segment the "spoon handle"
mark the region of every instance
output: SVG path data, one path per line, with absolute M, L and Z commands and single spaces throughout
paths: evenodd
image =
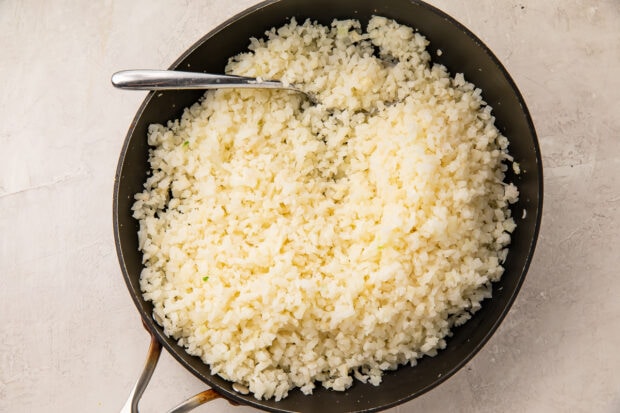
M 278 81 L 268 80 L 263 81 L 253 78 L 230 75 L 226 75 L 192 72 L 187 72 L 167 70 L 130 70 L 120 71 L 113 74 L 111 80 L 114 86 L 121 89 L 142 90 L 168 90 L 191 89 L 248 88 L 285 89 L 297 90 L 295 88 Z

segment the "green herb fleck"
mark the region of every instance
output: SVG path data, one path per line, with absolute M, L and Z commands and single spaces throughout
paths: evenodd
M 205 276 L 201 279 L 204 281 L 208 281 L 209 277 L 210 276 Z
M 183 144 L 183 145 L 185 148 L 189 147 L 189 141 L 185 141 Z

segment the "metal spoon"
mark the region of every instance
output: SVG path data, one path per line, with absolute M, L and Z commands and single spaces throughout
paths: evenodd
M 111 81 L 114 86 L 121 89 L 140 90 L 166 90 L 199 89 L 241 88 L 252 89 L 278 89 L 294 91 L 303 94 L 308 97 L 311 102 L 317 103 L 315 96 L 292 84 L 286 84 L 277 80 L 263 80 L 240 76 L 178 71 L 166 70 L 146 70 L 128 70 L 116 72 L 112 76 Z

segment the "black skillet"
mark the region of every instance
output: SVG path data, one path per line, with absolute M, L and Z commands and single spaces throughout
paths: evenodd
M 132 217 L 131 208 L 135 194 L 142 190 L 149 168 L 148 162 L 147 128 L 150 123 L 162 123 L 180 116 L 183 109 L 200 98 L 202 91 L 173 91 L 149 93 L 132 122 L 121 152 L 115 179 L 113 209 L 115 241 L 121 268 L 129 291 L 152 338 L 149 362 L 123 411 L 136 412 L 139 398 L 154 368 L 162 344 L 183 366 L 214 390 L 196 396 L 178 411 L 185 411 L 213 396 L 220 396 L 237 403 L 275 412 L 367 412 L 383 410 L 414 398 L 433 388 L 455 373 L 475 355 L 495 331 L 513 302 L 523 281 L 532 258 L 540 225 L 543 191 L 541 156 L 534 127 L 523 98 L 504 67 L 485 45 L 465 27 L 441 11 L 423 2 L 414 0 L 270 0 L 254 6 L 227 21 L 202 38 L 179 58 L 169 69 L 222 73 L 228 58 L 245 50 L 251 37 L 261 37 L 268 28 L 284 25 L 292 15 L 301 22 L 308 18 L 327 25 L 335 18 L 356 18 L 365 24 L 373 14 L 381 15 L 418 29 L 430 42 L 429 50 L 435 62 L 445 65 L 452 74 L 462 72 L 467 79 L 482 89 L 484 99 L 492 106 L 497 126 L 510 142 L 510 152 L 521 167 L 522 173 L 515 177 L 509 170 L 507 178 L 518 186 L 521 199 L 511 207 L 518 226 L 513 235 L 503 278 L 493 286 L 493 297 L 484 301 L 482 308 L 463 326 L 453 329 L 453 335 L 447 341 L 447 348 L 434 357 L 425 357 L 414 367 L 405 366 L 386 374 L 379 387 L 357 382 L 346 392 L 328 391 L 318 387 L 310 397 L 294 390 L 283 401 L 261 400 L 235 391 L 230 383 L 210 373 L 209 368 L 198 358 L 189 355 L 164 333 L 152 318 L 152 305 L 143 300 L 139 285 L 139 277 L 142 267 L 142 255 L 138 250 L 137 230 L 139 225 Z M 441 57 L 434 53 L 441 48 Z

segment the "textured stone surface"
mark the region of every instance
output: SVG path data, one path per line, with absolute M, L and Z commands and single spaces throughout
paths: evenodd
M 109 84 L 110 73 L 123 68 L 164 68 L 208 30 L 256 1 L 190 1 L 154 0 L 82 2 L 70 1 L 5 0 L 0 2 L 0 256 L 0 412 L 118 412 L 142 366 L 148 339 L 123 283 L 113 246 L 111 208 L 113 177 L 123 138 L 144 93 L 115 91 Z M 544 161 L 546 191 L 543 224 L 537 251 L 526 281 L 512 310 L 493 338 L 470 363 L 442 386 L 390 412 L 620 412 L 620 286 L 618 245 L 620 241 L 620 150 L 620 3 L 616 0 L 472 0 L 464 1 L 436 0 L 430 2 L 455 17 L 480 37 L 507 67 L 526 99 L 538 130 Z M 204 386 L 165 353 L 141 405 L 144 412 L 160 412 Z M 197 412 L 252 412 L 251 408 L 234 408 L 219 400 Z

